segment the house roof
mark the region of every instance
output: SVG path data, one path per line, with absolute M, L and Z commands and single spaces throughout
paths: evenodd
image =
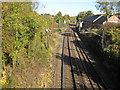
M 115 13 L 117 14 L 113 14 L 116 16 L 120 19 L 120 13 Z
M 95 15 L 87 17 L 81 20 L 84 21 L 91 21 L 91 22 L 95 20 L 96 19 L 102 15 L 100 13 L 99 15 Z
M 88 22 L 100 23 L 101 24 L 107 20 L 107 17 L 105 15 L 99 14 L 97 15 L 95 15 L 82 19 L 82 21 L 88 21 L 86 22 L 90 21 Z M 109 18 L 112 16 L 114 15 L 109 15 L 111 16 Z
M 102 17 L 96 20 L 95 23 L 100 23 L 101 24 L 107 20 L 107 17 L 106 16 L 102 16 Z M 114 15 L 109 15 L 111 16 L 109 18 L 112 16 Z

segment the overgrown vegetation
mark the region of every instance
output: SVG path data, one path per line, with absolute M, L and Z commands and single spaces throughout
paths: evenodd
M 57 24 L 58 22 L 58 27 L 60 28 L 65 26 L 69 24 L 70 20 L 70 16 L 67 14 L 63 16 L 62 17 L 62 13 L 59 11 L 55 16 L 55 20 Z
M 111 73 L 112 71 L 114 76 L 112 77 L 117 80 L 116 81 L 120 79 L 119 77 L 120 75 L 120 70 L 119 72 L 120 68 L 120 24 L 106 24 L 102 27 L 105 31 L 104 43 L 104 47 L 103 51 L 106 53 L 104 53 L 107 58 L 108 59 L 104 61 L 104 65 L 110 70 L 111 70 Z M 102 31 L 98 31 L 99 34 L 102 34 Z
M 2 66 L 3 68 L 2 77 L 0 81 L 0 82 L 3 86 L 3 88 L 8 88 L 14 87 L 18 88 L 25 87 L 31 88 L 32 87 L 39 87 L 37 88 L 49 87 L 49 84 L 51 84 L 51 75 L 50 77 L 51 69 L 51 65 L 47 63 L 51 63 L 51 59 L 49 59 L 53 56 L 51 55 L 52 51 L 53 51 L 49 41 L 47 40 L 50 40 L 49 33 L 46 33 L 46 29 L 52 27 L 52 25 L 54 22 L 53 18 L 49 15 L 41 15 L 37 14 L 34 10 L 36 8 L 33 4 L 32 2 L 6 2 L 2 3 L 2 31 L 3 35 L 2 48 Z M 51 36 L 51 38 L 55 38 L 53 37 Z M 54 40 L 50 39 L 53 41 L 56 41 Z M 52 36 L 52 31 L 51 34 Z M 55 46 L 54 42 L 53 43 Z M 32 78 L 27 78 L 30 77 Z
M 120 58 L 120 49 L 119 51 L 120 47 L 120 25 L 116 24 L 109 23 L 104 25 L 101 27 L 105 32 L 104 43 L 104 50 L 108 55 L 109 53 L 109 58 L 113 58 L 111 59 L 114 60 L 112 59 L 117 60 Z M 97 33 L 101 35 L 102 36 L 103 31 L 98 31 Z
M 79 13 L 76 18 L 77 22 L 78 22 L 84 18 L 91 16 L 93 16 L 94 15 L 92 11 L 86 11 L 88 12 L 83 11 Z
M 118 83 L 120 79 L 119 77 L 120 75 L 120 70 L 119 72 L 120 68 L 120 26 L 119 22 L 118 24 L 113 24 L 110 23 L 103 25 L 102 28 L 103 31 L 99 31 L 98 33 L 102 34 L 100 33 L 105 32 L 104 43 L 105 44 L 103 48 L 103 51 L 106 53 L 104 54 L 108 57 L 108 61 L 107 59 L 104 63 L 106 67 L 110 69 L 114 76 L 113 77 Z M 104 2 L 100 1 L 102 0 L 97 0 L 97 3 L 96 8 L 102 12 L 106 14 L 107 18 L 107 21 L 109 16 L 112 12 L 112 14 L 117 13 L 119 13 L 120 7 L 119 9 L 120 1 L 116 2 L 112 2 L 109 0 L 108 0 Z
M 110 70 L 113 74 L 114 76 L 113 77 L 118 83 L 117 79 L 118 81 L 120 74 L 120 70 L 119 72 L 120 68 L 120 24 L 106 23 L 108 24 L 103 25 L 100 30 L 94 30 L 90 32 L 94 32 L 98 34 L 89 33 L 91 34 L 82 34 L 80 35 L 83 40 L 85 44 L 94 54 L 95 55 L 99 58 L 99 57 L 101 58 L 102 57 L 101 63 L 103 63 L 105 67 L 109 69 L 107 70 Z M 99 36 L 103 36 L 103 29 L 105 34 L 104 39 L 104 48 L 102 48 L 102 38 Z

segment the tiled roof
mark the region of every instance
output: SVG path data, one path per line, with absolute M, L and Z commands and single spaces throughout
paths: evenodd
M 108 19 L 107 18 L 107 17 L 103 15 L 102 17 L 102 14 L 98 14 L 100 15 L 96 15 L 92 16 L 82 19 L 82 21 L 88 21 L 96 23 L 100 23 L 101 24 Z M 111 16 L 109 18 L 112 16 L 114 15 L 109 15 Z
M 91 21 L 91 22 L 98 18 L 98 17 L 102 15 L 100 14 L 98 15 L 90 16 L 83 19 L 81 20 L 84 21 Z
M 95 21 L 95 23 L 100 23 L 101 24 L 107 20 L 107 17 L 106 16 L 102 16 L 102 17 Z M 114 15 L 109 15 L 111 16 L 109 18 L 112 16 Z
M 116 16 L 120 19 L 120 13 L 115 13 L 117 14 L 113 14 Z

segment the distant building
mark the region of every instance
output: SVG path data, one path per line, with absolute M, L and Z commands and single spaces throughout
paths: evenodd
M 84 29 L 89 28 L 100 28 L 100 26 L 105 24 L 106 23 L 120 23 L 120 19 L 115 15 L 110 15 L 108 19 L 108 20 L 107 22 L 107 17 L 105 15 L 101 14 L 97 15 L 95 15 L 88 17 L 87 17 L 83 19 L 82 18 L 83 23 L 83 27 Z
M 113 14 L 116 16 L 120 19 L 120 13 L 116 13 L 118 14 Z

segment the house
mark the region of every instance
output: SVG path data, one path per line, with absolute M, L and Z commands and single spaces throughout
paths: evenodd
M 103 14 L 97 14 L 99 15 L 95 15 L 87 17 L 81 20 L 82 22 L 83 20 L 83 27 L 81 27 L 85 29 L 90 28 L 100 28 L 100 26 L 105 24 L 106 23 L 120 23 L 120 19 L 116 16 L 115 15 L 111 15 L 108 17 L 108 21 L 107 22 L 107 17 Z
M 115 13 L 117 14 L 113 14 L 116 16 L 120 19 L 120 13 Z

